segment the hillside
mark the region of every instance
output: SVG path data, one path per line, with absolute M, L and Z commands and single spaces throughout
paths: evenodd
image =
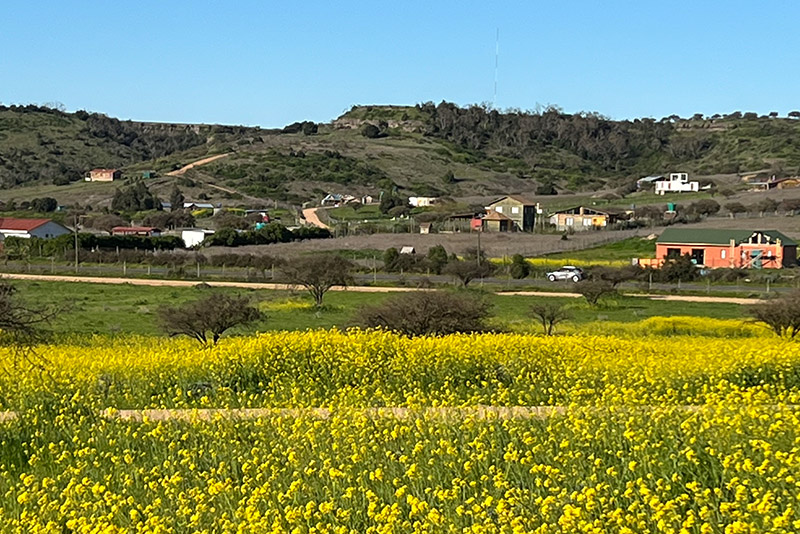
M 626 193 L 636 178 L 649 174 L 683 170 L 697 176 L 727 175 L 734 186 L 740 173 L 756 171 L 781 175 L 797 173 L 800 168 L 800 120 L 735 113 L 724 116 L 613 121 L 596 114 L 566 114 L 552 107 L 539 112 L 501 112 L 476 106 L 462 108 L 445 102 L 413 106 L 357 106 L 329 124 L 296 123 L 278 131 L 232 126 L 159 124 L 121 121 L 94 113 L 70 113 L 34 106 L 0 107 L 0 187 L 11 190 L 2 197 L 21 199 L 49 195 L 64 203 L 80 201 L 104 205 L 119 184 L 71 184 L 92 167 L 121 167 L 124 178 L 137 178 L 143 170 L 156 170 L 160 176 L 151 185 L 164 197 L 177 180 L 189 197 L 280 200 L 291 205 L 318 198 L 329 191 L 362 194 L 397 188 L 406 194 L 474 198 L 504 193 L 577 193 L 617 189 Z M 167 172 L 210 155 L 231 152 L 230 156 L 188 171 L 179 178 L 165 176 Z

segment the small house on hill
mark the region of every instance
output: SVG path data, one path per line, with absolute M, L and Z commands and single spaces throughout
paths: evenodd
M 28 238 L 35 237 L 47 239 L 70 233 L 71 230 L 60 224 L 50 219 L 3 218 L 0 218 L 0 239 L 4 239 L 7 237 L 15 237 Z
M 493 212 L 501 214 L 511 221 L 511 227 L 507 230 L 499 230 L 502 231 L 521 231 L 530 232 L 534 229 L 536 214 L 536 203 L 522 197 L 515 195 L 511 195 L 502 197 L 494 201 L 486 207 L 487 213 L 487 217 Z M 491 227 L 486 229 L 491 231 Z
M 85 181 L 100 182 L 109 182 L 121 178 L 121 171 L 117 169 L 103 168 L 97 168 L 89 171 L 85 177 Z
M 662 263 L 667 260 L 688 254 L 697 265 L 712 268 L 766 268 L 775 269 L 797 265 L 797 243 L 780 232 L 773 230 L 686 229 L 682 228 L 666 228 L 656 242 L 656 261 Z
M 655 182 L 655 193 L 661 195 L 668 193 L 683 192 L 699 192 L 699 181 L 689 181 L 688 173 L 671 173 L 668 180 L 660 180 Z
M 498 211 L 489 210 L 486 215 L 482 219 L 482 230 L 489 232 L 508 232 L 513 231 L 515 222 L 512 219 L 502 213 L 496 212 Z
M 550 217 L 549 222 L 553 225 L 560 231 L 568 230 L 581 231 L 603 228 L 616 222 L 620 217 L 620 213 L 613 210 L 604 210 L 581 206 L 571 208 L 554 212 Z

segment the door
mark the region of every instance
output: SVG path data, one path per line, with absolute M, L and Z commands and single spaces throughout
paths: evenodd
M 697 265 L 705 265 L 704 258 L 704 249 L 691 249 L 691 255 L 692 261 Z
M 752 250 L 750 254 L 751 258 L 751 268 L 760 269 L 762 268 L 762 250 Z

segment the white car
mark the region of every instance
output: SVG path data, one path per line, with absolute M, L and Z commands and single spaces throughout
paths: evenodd
M 570 280 L 573 282 L 578 282 L 584 279 L 585 275 L 583 270 L 574 266 L 562 266 L 560 269 L 546 273 L 547 279 L 552 282 L 563 280 Z

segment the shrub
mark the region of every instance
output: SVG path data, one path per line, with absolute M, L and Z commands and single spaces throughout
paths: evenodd
M 382 304 L 365 309 L 359 317 L 359 324 L 368 327 L 378 327 L 399 332 L 409 336 L 436 335 L 444 335 L 462 332 L 481 332 L 487 329 L 485 321 L 489 315 L 490 305 L 482 299 L 468 294 L 439 291 L 426 291 L 393 295 Z
M 517 279 L 523 279 L 530 275 L 530 266 L 523 256 L 519 254 L 512 255 L 512 260 L 510 268 L 510 274 L 512 278 Z
M 800 291 L 794 291 L 787 295 L 760 303 L 752 305 L 749 310 L 750 315 L 757 321 L 764 323 L 778 335 L 783 337 L 786 336 L 793 339 L 800 331 Z
M 596 279 L 594 280 L 589 279 L 580 282 L 575 286 L 575 290 L 584 297 L 589 304 L 593 306 L 597 304 L 600 298 L 616 293 L 615 287 L 609 281 Z

